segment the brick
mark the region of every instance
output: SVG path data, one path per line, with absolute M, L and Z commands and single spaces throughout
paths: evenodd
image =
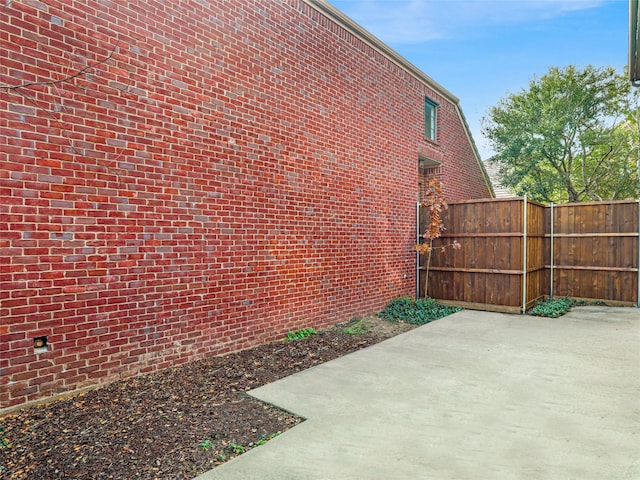
M 420 154 L 443 163 L 438 173 L 449 201 L 485 197 L 489 194 L 457 108 L 445 93 L 411 76 L 301 0 L 259 3 L 260 15 L 252 3 L 220 0 L 155 3 L 152 10 L 141 0 L 132 0 L 125 9 L 117 2 L 26 2 L 8 3 L 0 28 L 4 74 L 25 82 L 59 77 L 61 52 L 76 51 L 86 64 L 105 59 L 113 45 L 113 31 L 122 39 L 116 61 L 94 67 L 91 82 L 79 76 L 73 85 L 33 89 L 42 111 L 15 95 L 0 104 L 0 293 L 0 343 L 8 345 L 6 374 L 11 390 L 0 389 L 0 403 L 13 405 L 52 394 L 255 345 L 309 325 L 319 327 L 380 310 L 391 298 L 414 294 L 414 206 L 426 177 L 417 171 Z M 424 140 L 424 97 L 439 103 L 438 142 Z M 32 356 L 34 334 L 49 334 L 52 351 Z M 198 12 L 188 19 L 181 9 L 189 7 Z M 211 45 L 216 45 L 216 59 L 210 57 Z M 264 28 L 264 22 L 277 23 L 277 28 Z M 240 17 L 244 28 L 234 28 Z M 46 15 L 37 15 L 45 3 Z

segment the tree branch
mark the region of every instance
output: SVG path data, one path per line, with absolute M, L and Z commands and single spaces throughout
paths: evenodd
M 95 63 L 86 66 L 79 70 L 75 73 L 64 78 L 56 80 L 37 82 L 28 82 L 18 85 L 0 85 L 0 89 L 9 90 L 17 90 L 34 86 L 45 86 L 54 85 L 67 82 L 82 75 L 82 74 L 107 62 L 113 57 L 119 45 L 119 41 L 117 41 L 114 47 L 104 59 Z

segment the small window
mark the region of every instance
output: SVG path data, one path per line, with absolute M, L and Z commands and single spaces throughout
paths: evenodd
M 425 137 L 436 142 L 437 109 L 438 104 L 431 100 L 427 98 L 425 100 Z

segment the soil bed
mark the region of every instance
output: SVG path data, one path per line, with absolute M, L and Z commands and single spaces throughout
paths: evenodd
M 408 323 L 393 323 L 371 316 L 350 325 L 336 326 L 302 340 L 275 342 L 233 354 L 207 359 L 156 373 L 118 381 L 84 393 L 10 413 L 0 418 L 0 479 L 190 479 L 252 448 L 256 448 L 278 434 L 298 424 L 302 419 L 249 397 L 245 392 L 299 371 L 371 345 L 412 328 Z

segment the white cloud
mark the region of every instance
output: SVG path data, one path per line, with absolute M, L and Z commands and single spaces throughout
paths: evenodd
M 386 43 L 395 44 L 419 43 L 436 39 L 464 37 L 466 32 L 499 25 L 511 25 L 520 23 L 552 18 L 568 12 L 598 7 L 607 0 L 328 0 L 342 11 Z

